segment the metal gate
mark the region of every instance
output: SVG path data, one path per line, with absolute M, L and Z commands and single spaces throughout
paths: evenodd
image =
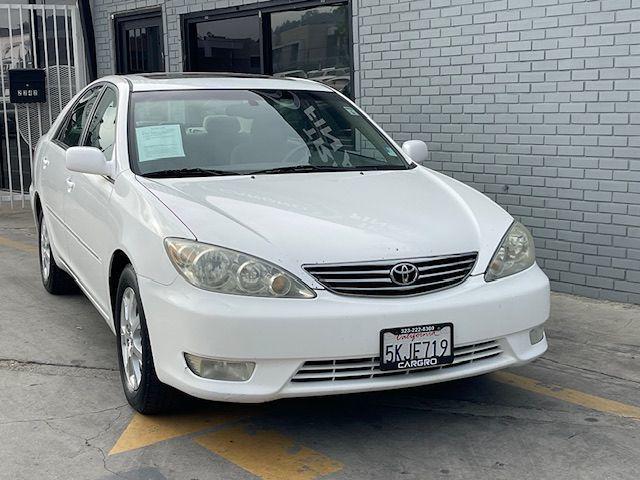
M 47 131 L 60 112 L 78 90 L 86 84 L 86 73 L 82 35 L 77 7 L 68 5 L 36 5 L 0 4 L 0 82 L 1 86 L 0 127 L 0 205 L 7 203 L 24 207 L 28 197 L 34 148 L 41 135 Z M 38 68 L 45 70 L 47 103 L 11 104 L 9 98 L 9 69 Z

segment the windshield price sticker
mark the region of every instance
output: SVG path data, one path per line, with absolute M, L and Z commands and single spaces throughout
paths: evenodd
M 182 139 L 182 135 L 180 125 L 174 124 L 172 125 L 160 125 L 154 126 L 136 127 L 136 138 L 138 150 L 138 160 L 141 162 L 165 158 L 185 157 Z
M 381 361 L 380 370 L 399 370 L 415 368 L 435 367 L 453 363 L 453 325 L 450 323 L 396 328 L 382 330 L 380 336 L 381 351 L 380 355 Z

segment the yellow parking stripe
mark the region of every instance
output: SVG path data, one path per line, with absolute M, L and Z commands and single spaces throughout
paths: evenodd
M 191 414 L 166 416 L 144 416 L 136 413 L 109 453 L 111 455 L 140 448 L 166 440 L 201 431 L 210 428 L 218 426 L 230 421 L 236 420 L 243 415 L 232 412 L 204 414 L 200 412 Z
M 491 378 L 495 381 L 517 387 L 532 392 L 568 402 L 573 404 L 604 413 L 611 414 L 631 419 L 640 420 L 640 407 L 626 404 L 616 401 L 592 395 L 575 390 L 554 385 L 550 385 L 543 382 L 504 371 L 492 373 Z
M 39 249 L 35 246 L 20 242 L 12 240 L 8 238 L 0 236 L 0 246 L 2 246 L 10 248 L 28 253 L 37 253 Z
M 259 430 L 255 432 L 248 431 L 246 426 L 241 425 L 216 431 L 211 433 L 196 437 L 195 441 L 208 450 L 230 461 L 251 473 L 265 480 L 310 480 L 339 471 L 343 468 L 342 464 L 329 458 L 318 452 L 297 444 L 291 439 L 273 431 Z

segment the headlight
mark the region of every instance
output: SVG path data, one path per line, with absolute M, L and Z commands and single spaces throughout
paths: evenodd
M 502 240 L 501 244 L 493 257 L 485 274 L 485 280 L 488 282 L 514 274 L 524 270 L 528 268 L 535 263 L 535 251 L 533 238 L 527 228 L 518 222 L 514 222 Z
M 188 282 L 197 287 L 207 290 L 222 293 L 263 297 L 306 298 L 315 298 L 315 293 L 294 276 L 280 268 L 264 260 L 239 252 L 215 246 L 178 238 L 167 238 L 164 243 L 168 255 L 172 263 L 177 270 Z

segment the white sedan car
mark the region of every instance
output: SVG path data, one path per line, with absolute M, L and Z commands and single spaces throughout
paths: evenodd
M 467 377 L 531 361 L 547 349 L 543 326 L 549 315 L 549 281 L 535 262 L 533 240 L 527 229 L 484 195 L 457 181 L 422 166 L 428 150 L 422 141 L 407 141 L 401 148 L 350 100 L 326 86 L 311 80 L 218 74 L 159 74 L 102 78 L 88 86 L 73 99 L 38 144 L 33 167 L 32 204 L 39 231 L 42 280 L 47 291 L 58 295 L 78 284 L 116 334 L 119 365 L 127 401 L 141 413 L 165 411 L 180 398 L 176 390 L 210 400 L 257 403 L 280 398 L 393 389 Z

